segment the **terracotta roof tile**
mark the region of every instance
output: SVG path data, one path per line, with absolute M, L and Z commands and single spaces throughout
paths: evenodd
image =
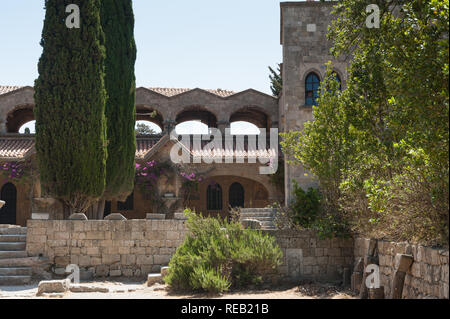
M 150 90 L 165 96 L 170 97 L 174 96 L 191 91 L 192 91 L 192 89 L 182 88 L 147 88 Z M 235 92 L 233 91 L 218 89 L 206 89 L 204 90 L 208 92 L 216 95 L 222 97 L 227 97 L 235 94 Z
M 170 97 L 178 95 L 187 92 L 191 91 L 193 89 L 183 88 L 147 88 L 150 90 L 165 96 Z M 216 89 L 205 89 L 205 92 L 206 91 L 221 97 L 227 97 L 235 94 L 236 92 L 228 90 Z M 0 86 L 0 95 L 1 95 L 23 88 L 23 86 Z
M 0 138 L 0 158 L 11 159 L 11 160 L 16 159 L 21 159 L 25 158 L 28 153 L 33 149 L 34 145 L 34 138 Z
M 35 144 L 33 137 L 0 137 L 0 158 L 8 160 L 17 160 L 24 159 L 26 156 L 33 148 Z M 148 152 L 156 145 L 161 138 L 161 136 L 155 136 L 153 137 L 138 137 L 137 140 L 136 159 L 143 159 Z
M 19 89 L 23 87 L 24 86 L 0 86 L 0 95 L 2 95 Z

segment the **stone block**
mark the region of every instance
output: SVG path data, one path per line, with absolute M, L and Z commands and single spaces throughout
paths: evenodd
M 109 277 L 118 277 L 122 276 L 122 271 L 120 270 L 111 270 L 109 275 L 111 276 Z
M 408 272 L 410 268 L 414 261 L 414 257 L 412 255 L 398 254 L 395 257 L 395 269 L 401 272 L 405 272 L 404 273 Z
M 69 220 L 78 221 L 87 221 L 88 219 L 86 215 L 82 213 L 76 213 L 74 214 L 73 214 L 69 216 Z
M 119 213 L 114 213 L 105 217 L 104 220 L 109 221 L 125 221 L 127 220 L 126 217 Z
M 161 267 L 161 274 L 162 278 L 166 277 L 169 271 L 170 267 Z
M 155 266 L 156 265 L 165 265 L 169 264 L 171 257 L 170 255 L 156 255 L 154 256 L 153 257 Z
M 41 296 L 45 293 L 49 294 L 54 293 L 66 293 L 69 289 L 70 285 L 70 281 L 67 279 L 63 280 L 43 281 L 41 281 L 38 286 L 37 296 Z
M 162 284 L 163 282 L 163 278 L 161 274 L 149 274 L 147 278 L 147 286 L 150 287 L 158 283 Z
M 147 220 L 164 220 L 166 219 L 166 215 L 164 214 L 147 214 L 146 216 Z

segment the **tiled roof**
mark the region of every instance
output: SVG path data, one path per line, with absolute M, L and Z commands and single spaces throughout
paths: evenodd
M 25 158 L 29 154 L 30 154 L 35 144 L 34 137 L 18 137 L 0 137 L 0 159 L 13 160 L 20 160 Z M 148 152 L 156 145 L 161 138 L 161 136 L 153 136 L 151 137 L 138 137 L 137 140 L 136 159 L 143 159 Z
M 2 95 L 19 89 L 23 87 L 21 86 L 0 86 L 0 95 Z
M 192 89 L 182 88 L 147 88 L 152 91 L 168 97 L 172 97 L 186 92 L 192 91 Z M 221 97 L 227 97 L 235 94 L 237 92 L 227 90 L 217 89 L 204 89 L 206 90 L 203 90 Z M 23 86 L 0 86 L 0 95 L 1 95 L 23 88 Z
M 208 141 L 201 141 L 201 148 L 195 148 L 193 140 L 191 140 L 191 145 L 190 149 L 191 153 L 194 157 L 205 157 L 212 158 L 221 157 L 246 158 L 276 158 L 281 155 L 281 151 L 270 147 L 270 140 L 266 140 L 266 147 L 262 149 L 258 150 L 258 142 L 256 138 L 255 142 L 255 146 L 253 147 L 249 145 L 247 136 L 245 136 L 243 143 L 238 143 L 234 138 L 232 142 L 225 141 L 225 137 L 222 143 L 222 147 L 219 149 L 206 150 L 205 146 L 212 142 Z
M 0 158 L 11 159 L 21 159 L 25 158 L 28 153 L 33 149 L 34 145 L 34 138 L 6 138 L 0 137 Z
M 165 96 L 170 97 L 178 95 L 187 92 L 192 91 L 192 89 L 180 88 L 147 88 L 150 90 Z M 214 89 L 205 89 L 203 90 L 221 97 L 227 97 L 235 94 L 237 92 L 226 90 L 218 89 L 212 90 Z
M 144 159 L 145 157 L 152 148 L 161 140 L 161 136 L 156 136 L 158 137 L 138 137 L 136 141 L 137 142 L 136 155 L 136 159 Z

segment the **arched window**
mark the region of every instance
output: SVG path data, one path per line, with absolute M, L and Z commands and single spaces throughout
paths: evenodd
M 335 72 L 333 72 L 332 75 L 339 84 L 339 90 L 342 90 L 342 82 L 340 76 Z
M 320 80 L 319 76 L 315 73 L 311 72 L 306 78 L 305 89 L 306 89 L 305 104 L 308 106 L 312 106 L 317 104 L 317 99 L 319 95 Z
M 207 189 L 207 210 L 210 211 L 218 211 L 222 210 L 222 189 L 220 185 L 218 184 L 210 184 Z
M 239 207 L 244 208 L 245 198 L 245 191 L 242 185 L 241 184 L 236 182 L 231 185 L 229 191 L 229 205 L 233 208 Z

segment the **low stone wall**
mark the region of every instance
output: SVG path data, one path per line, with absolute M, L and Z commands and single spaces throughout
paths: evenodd
M 384 286 L 385 294 L 386 298 L 390 297 L 395 269 L 395 260 L 397 254 L 405 254 L 414 256 L 414 261 L 406 275 L 403 293 L 403 298 L 409 299 L 430 298 L 449 298 L 449 251 L 405 243 L 399 243 L 384 241 L 378 241 L 377 247 L 379 259 L 381 286 Z M 370 240 L 360 238 L 355 240 L 355 248 L 354 252 L 355 260 L 364 257 L 368 249 Z
M 168 264 L 177 247 L 183 242 L 185 235 L 185 220 L 140 220 L 118 221 L 45 221 L 29 220 L 27 234 L 27 251 L 29 256 L 37 256 L 41 255 L 49 258 L 54 273 L 63 274 L 67 265 L 74 264 L 78 265 L 80 269 L 89 272 L 95 277 L 119 276 L 134 277 L 144 276 L 152 272 L 159 272 L 161 267 Z
M 63 275 L 67 265 L 76 264 L 85 272 L 91 273 L 95 277 L 121 276 L 132 277 L 141 277 L 153 272 L 159 272 L 161 267 L 167 265 L 179 245 L 183 242 L 186 232 L 185 220 L 139 220 L 117 221 L 45 221 L 29 220 L 28 224 L 27 241 L 27 251 L 30 256 L 43 256 L 49 258 L 53 273 Z M 323 240 L 319 239 L 314 231 L 264 231 L 269 234 L 276 237 L 278 243 L 283 252 L 283 264 L 280 268 L 281 277 L 288 279 L 297 279 L 308 278 L 320 280 L 342 280 L 343 268 L 352 268 L 353 254 L 353 240 L 329 239 Z
M 280 268 L 281 275 L 285 278 L 293 280 L 306 279 L 311 279 L 323 281 L 339 282 L 343 280 L 343 273 L 345 268 L 352 269 L 353 261 L 353 249 L 354 243 L 353 239 L 320 239 L 315 231 L 303 230 L 280 230 L 270 231 L 263 231 L 274 236 L 283 252 L 283 264 Z

